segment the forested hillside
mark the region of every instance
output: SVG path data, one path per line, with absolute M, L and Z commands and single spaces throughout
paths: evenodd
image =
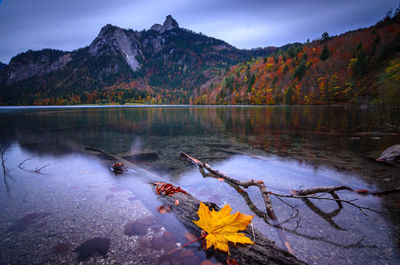
M 389 15 L 373 26 L 348 32 L 338 36 L 331 36 L 327 33 L 322 34 L 321 38 L 310 42 L 289 44 L 279 48 L 271 47 L 248 50 L 238 49 L 223 41 L 179 27 L 177 22 L 168 15 L 163 25 L 156 24 L 149 30 L 136 31 L 109 25 L 104 26 L 97 37 L 89 46 L 70 52 L 47 49 L 39 51 L 28 51 L 13 57 L 8 65 L 0 65 L 0 105 L 56 105 L 79 104 L 117 104 L 134 103 L 157 104 L 326 104 L 344 103 L 400 105 L 400 15 L 398 9 L 393 15 Z
M 347 103 L 368 104 L 373 103 L 395 105 L 400 105 L 400 14 L 398 9 L 393 16 L 388 16 L 374 26 L 345 33 L 339 36 L 331 37 L 325 32 L 320 39 L 305 43 L 292 45 L 287 50 L 281 49 L 276 51 L 273 55 L 258 59 L 249 60 L 232 67 L 228 72 L 203 85 L 197 92 L 192 100 L 192 104 L 320 104 Z

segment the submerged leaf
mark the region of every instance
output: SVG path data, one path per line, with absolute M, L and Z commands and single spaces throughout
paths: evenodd
M 167 205 L 162 205 L 157 208 L 157 209 L 160 214 L 165 214 L 171 211 L 171 207 Z
M 197 221 L 192 221 L 206 232 L 207 232 L 206 241 L 206 247 L 208 250 L 212 245 L 216 249 L 229 253 L 229 249 L 228 242 L 233 242 L 236 246 L 236 243 L 247 244 L 255 244 L 250 239 L 243 234 L 237 232 L 245 229 L 250 223 L 253 216 L 248 215 L 237 212 L 235 214 L 231 214 L 232 208 L 228 205 L 226 205 L 218 212 L 214 210 L 210 211 L 206 205 L 201 202 L 197 213 L 200 219 Z

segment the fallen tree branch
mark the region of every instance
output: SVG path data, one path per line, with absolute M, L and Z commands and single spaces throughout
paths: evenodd
M 351 248 L 376 248 L 376 245 L 362 245 L 363 238 L 355 243 L 351 243 L 347 245 L 343 245 L 339 243 L 332 241 L 320 236 L 314 236 L 301 233 L 297 231 L 299 222 L 298 220 L 296 228 L 292 229 L 285 227 L 284 229 L 282 226 L 274 228 L 282 229 L 286 232 L 309 240 L 318 241 L 338 247 L 346 249 Z M 265 223 L 272 226 L 268 217 L 265 212 L 261 211 L 253 202 L 247 192 L 242 189 L 237 185 L 230 182 L 225 182 L 236 190 L 243 198 L 251 211 L 264 220 Z M 276 197 L 290 207 L 292 210 L 290 217 L 285 220 L 280 222 L 280 226 L 298 217 L 299 213 L 297 207 L 290 205 L 280 198 Z M 330 213 L 326 214 L 331 218 L 335 216 L 343 209 L 339 207 L 338 209 Z M 199 168 L 200 173 L 205 177 L 215 177 L 210 173 L 206 173 L 203 168 Z M 320 216 L 329 222 L 332 226 L 336 228 L 335 225 L 331 224 L 327 217 Z M 339 227 L 341 231 L 344 229 Z M 309 207 L 311 205 L 305 204 Z M 304 198 L 303 200 L 309 200 Z
M 271 221 L 272 225 L 279 228 L 280 224 L 274 212 L 269 194 L 266 189 L 266 187 L 263 181 L 259 181 L 253 180 L 243 181 L 232 178 L 226 175 L 226 174 L 211 167 L 206 163 L 200 161 L 190 156 L 183 152 L 180 152 L 180 157 L 190 161 L 196 165 L 200 168 L 204 168 L 214 175 L 218 178 L 222 178 L 226 181 L 242 187 L 247 188 L 251 186 L 255 186 L 259 188 L 262 197 L 266 208 L 266 212 L 268 217 Z M 282 243 L 289 253 L 295 255 L 293 250 L 290 245 L 284 233 L 283 234 L 283 229 L 277 229 L 277 232 Z
M 190 156 L 183 152 L 180 152 L 180 157 L 190 162 L 199 167 L 200 173 L 205 177 L 222 178 L 229 184 L 236 189 L 239 193 L 244 198 L 250 209 L 266 222 L 266 223 L 278 228 L 278 234 L 284 246 L 293 254 L 293 251 L 288 243 L 280 225 L 273 210 L 271 200 L 269 195 L 272 195 L 282 201 L 293 209 L 294 207 L 282 200 L 282 198 L 291 198 L 300 199 L 315 212 L 330 223 L 334 227 L 340 230 L 343 230 L 337 224 L 333 222 L 332 218 L 338 214 L 343 207 L 343 203 L 350 205 L 360 210 L 365 215 L 366 210 L 378 213 L 380 212 L 367 207 L 360 206 L 353 202 L 357 199 L 351 200 L 344 200 L 339 197 L 336 192 L 338 191 L 345 190 L 363 195 L 367 194 L 380 196 L 381 195 L 400 192 L 400 188 L 384 191 L 355 190 L 351 187 L 345 186 L 319 187 L 294 191 L 289 195 L 276 193 L 267 191 L 264 182 L 252 179 L 251 180 L 243 181 L 232 178 L 222 172 L 212 168 L 208 164 Z M 258 186 L 264 201 L 266 209 L 266 214 L 258 209 L 250 199 L 247 193 L 240 189 L 239 186 L 246 188 L 253 186 Z M 317 200 L 326 200 L 335 201 L 338 205 L 338 209 L 328 213 L 316 209 L 317 207 L 309 201 L 314 199 Z M 332 198 L 324 196 L 324 194 L 329 194 Z M 296 233 L 296 231 L 289 231 L 285 229 L 286 231 Z M 292 215 L 288 220 L 292 220 L 293 212 Z M 209 173 L 205 173 L 204 169 L 206 169 Z M 315 195 L 319 193 L 323 193 L 317 196 Z
M 252 158 L 261 160 L 268 161 L 268 159 L 262 156 L 255 155 L 248 153 L 236 150 L 221 148 L 219 149 L 215 149 L 215 151 L 219 151 L 224 152 L 230 154 L 240 155 L 247 156 Z
M 240 188 L 240 186 L 228 181 L 226 181 L 226 183 L 235 189 L 243 198 L 249 207 L 251 211 L 264 220 L 268 225 L 272 225 L 268 216 L 265 212 L 260 210 L 253 202 L 247 192 Z M 290 221 L 296 218 L 299 214 L 299 212 L 297 208 L 287 203 L 281 199 L 279 198 L 283 202 L 289 206 L 292 210 L 290 217 L 283 221 L 280 221 L 279 225 L 281 225 Z M 205 177 L 210 177 L 219 178 L 214 175 L 210 173 L 205 173 L 204 169 L 203 168 L 199 168 L 200 173 Z
M 275 246 L 275 243 L 266 237 L 259 231 L 255 228 L 249 228 L 242 232 L 248 237 L 252 238 L 255 244 L 250 248 L 238 245 L 230 248 L 230 254 L 231 258 L 235 258 L 241 264 L 253 265 L 272 264 L 277 264 L 300 265 L 305 263 L 286 251 Z M 158 196 L 159 200 L 165 205 L 170 206 L 175 215 L 188 230 L 188 231 L 199 238 L 201 235 L 201 228 L 194 224 L 193 221 L 199 218 L 196 212 L 199 208 L 200 201 L 189 193 L 178 192 L 171 196 L 160 194 Z M 213 255 L 218 261 L 226 261 L 228 255 L 224 252 L 207 250 L 207 254 Z M 218 211 L 221 209 L 216 204 L 209 202 L 203 202 L 211 209 Z M 178 205 L 174 204 L 176 200 L 180 201 Z

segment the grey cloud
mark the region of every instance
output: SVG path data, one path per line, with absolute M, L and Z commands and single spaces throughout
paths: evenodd
M 79 48 L 89 44 L 95 37 L 103 25 L 110 23 L 125 28 L 131 28 L 137 30 L 147 29 L 156 23 L 162 23 L 166 15 L 171 14 L 178 22 L 180 26 L 214 37 L 222 39 L 239 48 L 249 48 L 273 45 L 277 46 L 296 41 L 304 42 L 308 38 L 316 38 L 326 31 L 333 35 L 361 27 L 369 26 L 380 20 L 389 9 L 398 6 L 398 0 L 340 0 L 336 1 L 326 0 L 283 0 L 279 1 L 263 0 L 204 0 L 200 1 L 184 0 L 119 0 L 111 1 L 99 0 L 71 1 L 51 0 L 4 0 L 0 4 L 0 61 L 8 63 L 11 57 L 28 49 L 54 48 L 68 50 Z

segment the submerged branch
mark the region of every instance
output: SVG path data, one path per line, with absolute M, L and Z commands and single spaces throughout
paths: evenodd
M 18 166 L 18 168 L 19 168 L 24 171 L 37 174 L 37 175 L 41 175 L 45 174 L 41 172 L 41 170 L 49 166 L 51 164 L 44 165 L 46 166 L 38 167 L 37 167 L 33 170 L 26 169 L 23 167 L 22 166 L 25 162 L 31 159 L 36 156 L 32 156 L 22 161 Z
M 10 196 L 10 189 L 7 180 L 7 169 L 5 165 L 6 160 L 7 160 L 4 156 L 7 151 L 9 150 L 9 146 L 8 145 L 6 146 L 1 148 L 0 152 L 2 163 L 3 175 L 3 179 L 6 190 L 8 195 Z

